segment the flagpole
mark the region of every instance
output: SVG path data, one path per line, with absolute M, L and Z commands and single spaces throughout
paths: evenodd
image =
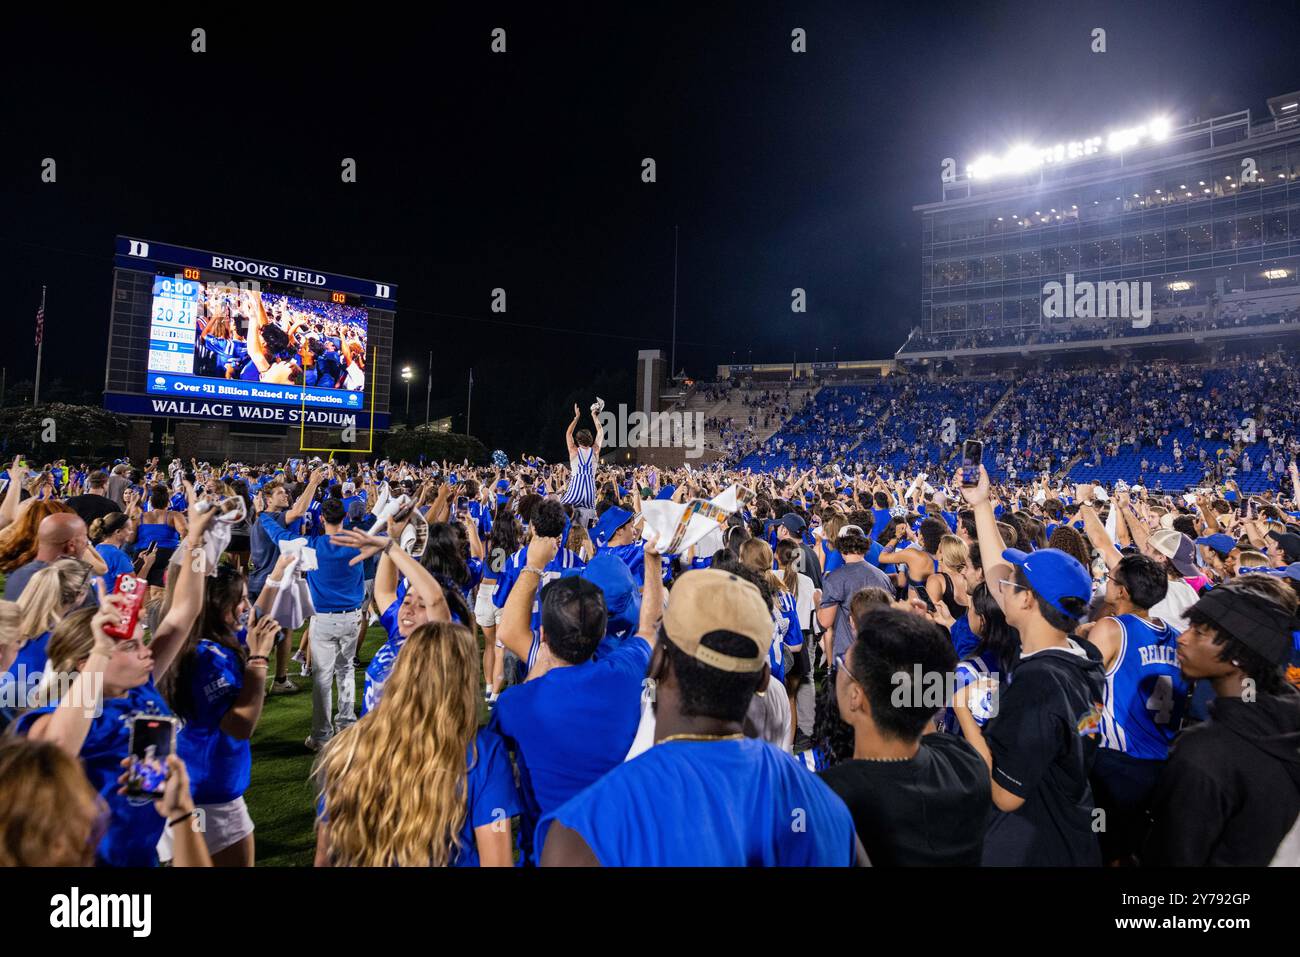
M 678 226 L 674 226 L 674 271 L 673 294 L 672 330 L 669 377 L 670 383 L 676 374 L 675 361 L 675 350 L 677 319 L 677 296 L 678 274 Z
M 473 374 L 471 366 L 469 373 L 466 420 L 466 436 L 470 435 L 470 417 L 472 402 Z
M 430 350 L 426 390 L 426 420 L 425 424 L 427 429 L 430 423 L 431 384 L 432 380 L 432 364 L 433 352 Z
M 46 297 L 46 287 L 42 285 L 42 298 L 40 310 L 41 323 L 38 329 L 36 366 L 35 367 L 35 380 L 33 398 L 33 406 L 39 405 L 40 375 L 42 362 L 43 340 L 43 325 Z

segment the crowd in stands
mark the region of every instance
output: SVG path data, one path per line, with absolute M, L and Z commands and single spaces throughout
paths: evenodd
M 700 383 L 695 392 L 710 401 L 739 400 L 744 410 L 741 416 L 731 415 L 707 415 L 703 423 L 707 433 L 718 433 L 718 440 L 707 440 L 704 448 L 729 456 L 739 456 L 760 445 L 759 435 L 789 420 L 796 410 L 802 408 L 801 400 L 794 398 L 790 387 L 755 389 L 751 383 L 734 384 L 731 379 L 715 383 Z
M 1262 358 L 1227 357 L 1210 366 L 1162 361 L 1125 365 L 1088 365 L 1067 369 L 1047 367 L 1005 379 L 923 378 L 898 374 L 866 385 L 827 386 L 818 391 L 806 409 L 763 442 L 738 447 L 727 459 L 740 467 L 763 471 L 863 462 L 881 465 L 897 475 L 949 466 L 959 437 L 975 437 L 986 443 L 986 463 L 994 477 L 1013 480 L 1066 471 L 1074 481 L 1125 481 L 1171 492 L 1233 477 L 1251 492 L 1277 487 L 1283 477 L 1283 463 L 1300 449 L 1300 413 L 1284 397 L 1300 386 L 1295 353 L 1280 351 Z

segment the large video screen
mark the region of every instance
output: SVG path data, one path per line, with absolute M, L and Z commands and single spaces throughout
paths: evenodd
M 146 391 L 153 394 L 231 399 L 322 408 L 360 410 L 366 407 L 368 313 L 364 308 L 263 290 L 254 283 L 233 284 L 185 279 L 177 276 L 155 275 L 153 284 Z

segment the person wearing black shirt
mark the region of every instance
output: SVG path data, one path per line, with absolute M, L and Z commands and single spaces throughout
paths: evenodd
M 841 716 L 854 728 L 854 757 L 819 773 L 850 809 L 859 838 L 874 866 L 975 866 L 980 864 L 985 825 L 991 808 L 989 774 L 978 753 L 958 736 L 924 733 L 943 704 L 947 676 L 954 672 L 957 660 L 946 631 L 929 620 L 899 609 L 878 608 L 863 616 L 858 636 L 835 671 L 835 692 Z
M 1247 574 L 1207 591 L 1187 612 L 1189 627 L 1178 637 L 1178 663 L 1185 678 L 1207 680 L 1216 692 L 1208 720 L 1183 731 L 1175 742 L 1156 787 L 1152 805 L 1152 826 L 1141 858 L 1144 866 L 1268 866 L 1300 815 L 1300 693 L 1286 682 L 1284 673 L 1297 623 L 1295 594 L 1275 578 L 1262 574 Z
M 97 519 L 122 510 L 117 503 L 108 497 L 107 490 L 109 479 L 108 474 L 102 471 L 95 471 L 87 479 L 87 489 L 86 493 L 68 498 L 65 503 L 78 514 L 88 527 Z
M 1091 577 L 1075 557 L 1051 547 L 1030 553 L 1004 548 L 989 496 L 988 475 L 981 465 L 978 483 L 961 491 L 973 507 L 986 582 L 1006 618 L 1020 635 L 1021 653 L 1007 688 L 995 697 L 995 715 L 981 731 L 966 702 L 977 683 L 966 685 L 955 694 L 952 707 L 966 739 L 980 754 L 989 770 L 995 809 L 986 832 L 982 863 L 987 866 L 1100 866 L 1101 858 L 1089 773 L 1097 750 L 1105 679 L 1099 651 L 1089 643 L 1076 641 L 1071 635 L 1086 612 L 1092 591 Z

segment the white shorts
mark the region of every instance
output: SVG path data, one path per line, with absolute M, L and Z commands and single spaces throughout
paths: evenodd
M 215 854 L 232 846 L 254 832 L 254 826 L 243 796 L 231 801 L 218 804 L 196 805 L 198 814 L 187 822 L 175 826 L 180 827 L 192 827 L 201 829 L 210 854 Z M 165 827 L 157 846 L 160 862 L 169 862 L 173 857 L 171 827 Z
M 497 608 L 493 603 L 493 597 L 497 588 L 497 582 L 484 582 L 479 585 L 474 611 L 476 620 L 479 626 L 485 628 L 499 625 L 503 612 L 503 608 Z

